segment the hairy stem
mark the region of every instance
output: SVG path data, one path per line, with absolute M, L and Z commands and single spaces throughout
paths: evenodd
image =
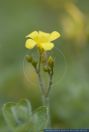
M 48 89 L 46 95 L 47 96 L 49 96 L 52 86 L 53 75 L 49 75 L 49 82 Z
M 50 112 L 49 99 L 49 94 L 46 94 L 46 90 L 41 76 L 41 54 L 40 52 L 39 61 L 38 69 L 35 69 L 38 76 L 38 78 L 40 86 L 41 93 L 42 99 L 42 104 L 47 107 L 47 119 L 48 123 L 47 127 L 50 128 L 51 126 Z M 49 88 L 50 89 L 52 83 L 52 79 L 51 78 L 49 85 L 50 85 Z

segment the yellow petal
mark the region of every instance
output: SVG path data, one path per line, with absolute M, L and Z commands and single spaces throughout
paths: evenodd
M 26 36 L 27 37 L 29 37 L 33 39 L 37 37 L 38 37 L 38 33 L 39 32 L 35 31 L 31 33 Z
M 39 46 L 45 50 L 45 51 L 50 50 L 54 47 L 54 44 L 50 42 L 46 43 L 41 43 L 41 46 Z
M 25 45 L 26 48 L 30 49 L 35 48 L 33 47 L 37 44 L 36 43 L 35 41 L 31 39 L 27 39 Z
M 47 38 L 50 34 L 45 32 L 39 31 L 39 35 L 42 36 L 46 36 Z
M 56 31 L 55 31 L 51 33 L 50 36 L 50 41 L 52 41 L 60 37 L 61 36 L 60 33 L 59 33 Z
M 49 33 L 44 33 L 46 32 L 39 31 L 39 35 L 38 40 L 39 38 L 39 43 L 44 43 L 49 41 L 50 35 Z

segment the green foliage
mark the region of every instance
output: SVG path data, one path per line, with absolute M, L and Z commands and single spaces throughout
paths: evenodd
M 5 104 L 4 105 L 2 109 L 4 117 L 10 131 L 13 132 L 38 132 L 43 131 L 44 127 L 45 129 L 47 125 L 47 108 L 44 106 L 39 107 L 38 109 L 33 112 L 32 113 L 32 108 L 30 103 L 29 100 L 25 99 L 23 100 L 22 100 L 17 103 L 12 103 L 14 102 Z

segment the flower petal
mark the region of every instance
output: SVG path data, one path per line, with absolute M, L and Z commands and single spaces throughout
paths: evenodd
M 50 34 L 45 32 L 39 31 L 39 35 L 42 36 L 48 37 Z
M 55 31 L 51 33 L 50 36 L 50 41 L 52 41 L 60 37 L 61 36 L 60 33 L 59 33 L 56 31 Z
M 49 41 L 50 35 L 50 34 L 45 32 L 39 31 L 39 38 L 38 36 L 39 40 L 39 43 L 45 43 Z
M 38 33 L 39 32 L 35 31 L 31 33 L 26 36 L 27 37 L 29 37 L 33 39 L 37 37 L 38 37 Z
M 37 44 L 36 43 L 35 41 L 31 39 L 27 39 L 25 45 L 26 48 L 30 49 L 35 48 L 33 47 Z
M 45 51 L 50 50 L 54 47 L 54 44 L 50 42 L 46 43 L 41 43 L 41 46 L 39 46 L 45 50 Z

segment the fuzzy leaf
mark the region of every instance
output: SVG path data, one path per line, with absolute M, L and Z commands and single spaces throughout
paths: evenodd
M 7 124 L 8 124 L 8 125 L 12 130 L 19 126 L 20 125 L 21 125 L 29 121 L 31 117 L 32 113 L 31 106 L 30 102 L 26 99 L 24 100 L 22 100 L 17 103 L 18 104 L 14 103 L 8 103 L 3 106 L 3 114 Z
M 44 128 L 46 128 L 48 123 L 47 116 L 47 107 L 43 106 L 39 107 L 34 113 L 33 116 L 33 120 L 36 127 L 36 130 L 39 132 L 41 131 L 42 132 Z

